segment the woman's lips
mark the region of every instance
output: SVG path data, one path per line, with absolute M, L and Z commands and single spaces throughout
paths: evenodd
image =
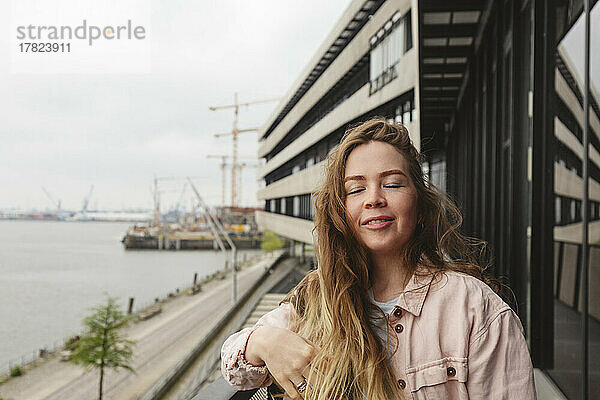
M 381 216 L 383 217 L 370 218 L 365 221 L 362 225 L 364 227 L 368 229 L 375 230 L 386 228 L 388 226 L 393 222 L 393 218 L 389 217 L 387 217 Z

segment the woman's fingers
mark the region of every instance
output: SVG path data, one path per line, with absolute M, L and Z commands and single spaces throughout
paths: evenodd
M 297 389 L 295 385 L 291 380 L 287 380 L 287 382 L 283 383 L 282 382 L 282 387 L 285 391 L 287 396 L 293 400 L 298 400 L 303 398 L 301 394 Z
M 291 379 L 291 381 L 294 385 L 298 393 L 303 397 L 304 397 L 304 393 L 306 392 L 308 386 L 308 382 L 304 376 L 300 376 L 293 379 Z

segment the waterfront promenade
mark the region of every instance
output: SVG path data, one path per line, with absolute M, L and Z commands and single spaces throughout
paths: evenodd
M 172 369 L 211 328 L 227 310 L 231 303 L 231 279 L 211 281 L 204 286 L 202 292 L 194 296 L 180 296 L 164 304 L 162 308 L 162 313 L 152 319 L 134 324 L 127 329 L 126 334 L 129 338 L 136 341 L 133 363 L 135 374 L 127 371 L 110 371 L 105 375 L 104 400 L 131 400 L 143 395 L 166 372 Z M 87 372 L 83 367 L 64 362 L 55 357 L 28 371 L 23 376 L 12 379 L 0 386 L 0 397 L 16 400 L 63 400 L 67 399 L 92 400 L 97 399 L 98 379 L 98 371 Z M 275 259 L 266 255 L 258 262 L 241 270 L 238 274 L 238 298 L 242 295 L 259 279 Z

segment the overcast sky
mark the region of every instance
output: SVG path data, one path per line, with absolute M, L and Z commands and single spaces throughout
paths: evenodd
M 319 1 L 315 0 L 160 0 L 2 0 L 0 7 L 0 208 L 49 209 L 53 207 L 41 188 L 46 188 L 66 209 L 79 210 L 91 185 L 96 186 L 90 204 L 92 209 L 152 208 L 151 186 L 154 176 L 199 176 L 198 187 L 209 204 L 216 205 L 221 203 L 221 174 L 217 159 L 206 159 L 208 154 L 231 154 L 231 138 L 215 138 L 213 134 L 232 130 L 233 110 L 210 112 L 208 106 L 231 104 L 236 91 L 241 102 L 284 96 L 349 4 L 350 0 Z M 145 27 L 146 38 L 141 41 L 98 41 L 92 46 L 73 42 L 73 51 L 68 54 L 19 54 L 16 25 L 80 25 L 84 19 L 95 25 L 120 24 L 130 20 Z M 278 103 L 269 103 L 240 109 L 239 128 L 252 128 L 264 125 Z M 582 72 L 583 24 L 581 20 L 564 41 L 581 78 Z M 242 206 L 261 206 L 255 197 L 258 186 L 256 168 L 243 170 Z M 240 156 L 256 157 L 258 144 L 255 132 L 240 135 Z M 164 184 L 163 203 L 165 208 L 177 202 L 183 182 Z M 600 75 L 600 52 L 592 52 L 592 80 L 598 90 Z M 592 27 L 593 43 L 599 37 L 600 13 L 595 6 Z M 227 175 L 227 204 L 230 197 L 230 171 Z M 189 204 L 192 195 L 188 192 L 183 201 Z
M 214 138 L 213 134 L 232 130 L 233 110 L 210 112 L 208 106 L 231 104 L 236 91 L 241 102 L 284 96 L 351 1 L 347 0 L 320 1 L 312 0 L 129 1 L 139 7 L 126 9 L 116 0 L 100 2 L 85 0 L 13 0 L 0 2 L 0 128 L 0 208 L 52 208 L 42 190 L 43 186 L 67 209 L 79 209 L 91 184 L 96 186 L 90 203 L 93 209 L 152 208 L 151 184 L 154 176 L 200 176 L 198 187 L 208 203 L 216 205 L 221 202 L 220 161 L 207 159 L 208 154 L 231 154 L 231 138 Z M 27 55 L 22 64 L 17 63 L 16 25 L 80 24 L 84 18 L 99 25 L 131 20 L 145 25 L 146 37 L 144 43 L 130 44 L 128 54 L 111 54 L 105 64 L 92 58 L 101 54 L 107 42 L 80 49 L 89 53 Z M 278 103 L 270 103 L 240 109 L 239 128 L 250 128 L 263 125 Z M 257 206 L 256 193 L 258 186 L 255 169 L 245 169 L 243 173 L 242 205 Z M 240 135 L 240 156 L 256 157 L 257 141 L 255 132 Z M 176 203 L 182 183 L 163 185 L 175 191 L 163 193 L 163 204 Z M 91 72 L 80 66 L 93 59 L 97 69 Z M 65 73 L 39 73 L 62 68 Z M 23 66 L 27 64 L 38 73 L 33 73 Z M 188 193 L 184 200 L 189 204 L 192 195 Z M 227 199 L 230 186 L 227 173 Z M 50 6 L 54 12 L 43 12 Z M 81 73 L 71 73 L 81 67 Z

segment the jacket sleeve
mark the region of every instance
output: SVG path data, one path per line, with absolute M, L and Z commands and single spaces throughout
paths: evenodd
M 224 378 L 233 386 L 240 390 L 246 390 L 268 386 L 273 382 L 265 365 L 259 366 L 255 366 L 251 364 L 246 360 L 245 353 L 246 347 L 250 336 L 255 329 L 260 326 L 270 326 L 284 328 L 288 328 L 294 311 L 292 306 L 288 303 L 284 303 L 274 310 L 266 314 L 257 321 L 253 328 L 246 328 L 230 336 L 224 343 L 221 350 L 221 371 Z
M 470 342 L 469 352 L 467 388 L 470 399 L 497 399 L 507 400 L 511 399 L 536 400 L 536 394 L 534 385 L 532 364 L 520 321 L 516 315 L 511 309 L 507 308 L 498 313 L 491 321 L 488 327 L 479 332 Z

